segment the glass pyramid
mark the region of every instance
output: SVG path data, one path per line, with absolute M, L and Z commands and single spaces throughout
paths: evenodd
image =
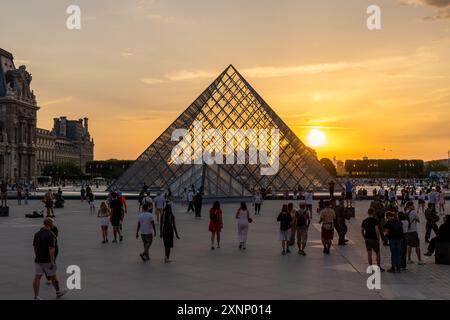
M 231 64 L 219 76 L 139 157 L 130 168 L 109 187 L 110 190 L 133 191 L 140 191 L 145 182 L 151 190 L 161 191 L 170 187 L 175 196 L 181 195 L 184 189 L 194 185 L 196 189 L 202 189 L 205 197 L 240 197 L 250 195 L 250 190 L 260 188 L 271 188 L 273 192 L 293 191 L 300 186 L 304 188 L 324 188 L 332 178 L 322 166 L 309 148 L 305 146 L 293 132 L 278 116 Z M 260 129 L 279 129 L 279 171 L 273 175 L 261 175 L 261 164 L 227 164 L 224 160 L 224 164 L 175 164 L 171 159 L 172 150 L 179 142 L 170 140 L 175 129 L 186 128 L 192 132 L 195 121 L 200 121 L 204 131 L 208 129 L 217 129 L 225 136 L 226 129 L 252 129 L 256 131 Z M 200 142 L 204 148 L 212 144 L 204 138 Z M 245 139 L 246 149 L 251 142 L 256 145 L 258 141 L 252 141 Z

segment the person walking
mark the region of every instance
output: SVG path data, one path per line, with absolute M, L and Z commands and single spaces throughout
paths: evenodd
M 334 197 L 335 182 L 332 179 L 328 184 L 329 189 L 330 199 L 333 199 Z
M 330 206 L 330 202 L 325 200 L 324 204 L 324 208 L 320 211 L 320 215 L 319 224 L 322 224 L 321 229 L 321 238 L 324 248 L 323 252 L 326 254 L 330 254 L 330 250 L 332 242 L 334 235 L 334 222 L 336 216 L 334 210 Z
M 420 190 L 418 197 L 418 212 L 419 214 L 422 209 L 422 213 L 425 213 L 425 195 L 423 191 L 424 190 Z
M 445 217 L 444 215 L 444 220 L 443 224 L 439 227 L 439 230 L 437 236 L 431 239 L 427 249 L 427 253 L 423 254 L 426 256 L 431 256 L 434 252 L 436 248 L 436 242 L 446 243 L 450 243 L 450 215 L 446 215 Z
M 380 222 L 375 217 L 375 209 L 371 207 L 368 210 L 368 217 L 362 222 L 361 227 L 361 233 L 365 241 L 366 248 L 368 257 L 368 262 L 369 266 L 373 266 L 372 253 L 375 252 L 376 256 L 376 261 L 377 265 L 382 273 L 385 270 L 381 266 L 380 242 L 381 236 L 381 231 Z
M 4 181 L 2 181 L 0 185 L 0 193 L 1 207 L 6 207 L 7 205 L 7 200 L 8 184 Z
M 35 255 L 35 274 L 33 282 L 34 300 L 42 300 L 39 296 L 40 286 L 40 280 L 44 274 L 49 277 L 55 289 L 57 298 L 62 297 L 67 291 L 60 289 L 59 282 L 56 275 L 57 269 L 55 254 L 56 246 L 56 235 L 51 230 L 53 227 L 53 220 L 48 217 L 44 219 L 44 227 L 34 235 L 33 244 Z
M 163 213 L 163 210 L 165 206 L 166 205 L 165 200 L 161 193 L 158 193 L 157 197 L 155 197 L 154 202 L 154 204 L 156 212 L 157 224 L 161 223 L 160 222 L 160 219 Z
M 209 230 L 211 233 L 211 250 L 213 250 L 216 248 L 214 246 L 215 238 L 217 238 L 217 248 L 220 248 L 220 234 L 223 227 L 222 210 L 221 210 L 219 201 L 215 201 L 212 207 L 209 212 L 210 220 L 209 226 Z
M 111 194 L 112 198 L 110 205 L 111 213 L 111 224 L 113 228 L 113 234 L 114 238 L 113 243 L 117 243 L 117 236 L 119 236 L 119 239 L 121 243 L 123 240 L 123 236 L 120 227 L 122 219 L 123 221 L 124 216 L 124 212 L 123 205 L 121 199 L 119 199 L 117 194 L 116 192 L 112 192 Z
M 24 197 L 24 201 L 25 205 L 28 205 L 29 195 L 30 197 L 30 191 L 28 186 L 26 186 L 25 189 Z
M 407 254 L 408 264 L 412 264 L 414 263 L 411 259 L 412 248 L 415 248 L 416 253 L 418 260 L 418 265 L 423 265 L 424 263 L 421 258 L 420 246 L 420 242 L 417 231 L 417 225 L 420 221 L 414 207 L 414 203 L 411 201 L 407 201 L 405 208 L 405 213 L 408 223 L 408 228 L 406 234 L 405 232 L 405 236 L 407 243 Z
M 435 210 L 436 208 L 437 198 L 438 194 L 433 187 L 430 192 L 428 194 L 428 203 L 432 205 Z
M 199 219 L 200 218 L 201 218 L 202 200 L 202 194 L 199 190 L 198 193 L 194 196 L 193 201 L 194 208 L 195 214 L 195 218 Z
M 23 189 L 21 185 L 18 185 L 17 190 L 17 195 L 18 205 L 21 205 L 22 203 L 23 193 Z
M 189 189 L 187 193 L 187 198 L 188 206 L 187 213 L 192 212 L 190 211 L 195 212 L 193 203 L 193 199 L 194 195 L 192 189 Z
M 165 263 L 171 263 L 170 257 L 171 249 L 173 248 L 174 238 L 175 233 L 176 238 L 180 240 L 176 226 L 175 222 L 175 218 L 173 214 L 171 205 L 167 205 L 164 209 L 163 214 L 161 218 L 160 231 L 160 237 L 163 238 L 163 241 L 165 249 Z
M 108 207 L 105 202 L 101 202 L 100 207 L 97 213 L 97 218 L 98 216 L 102 232 L 102 242 L 103 244 L 108 242 L 108 228 L 111 216 L 111 211 Z
M 398 218 L 394 212 L 388 211 L 386 215 L 387 222 L 386 222 L 384 230 L 385 234 L 389 240 L 389 244 L 391 256 L 391 267 L 387 272 L 393 273 L 397 273 L 401 272 L 401 253 L 403 234 L 403 228 L 402 224 L 398 219 Z
M 402 271 L 406 270 L 407 264 L 407 244 L 405 235 L 408 230 L 409 224 L 406 217 L 405 213 L 401 211 L 402 212 L 398 212 L 397 217 L 398 215 L 398 219 L 402 224 L 403 230 L 403 234 L 401 244 L 400 267 Z
M 425 211 L 424 215 L 426 220 L 426 224 L 425 241 L 427 243 L 429 243 L 431 234 L 431 230 L 432 232 L 432 229 L 437 236 L 438 232 L 439 228 L 438 229 L 437 222 L 439 221 L 439 217 L 432 205 L 429 202 L 428 207 Z
M 305 256 L 306 254 L 305 250 L 307 242 L 308 233 L 308 229 L 311 221 L 309 212 L 306 207 L 306 204 L 302 202 L 299 206 L 299 210 L 296 213 L 295 223 L 296 225 L 296 231 L 298 250 L 298 254 Z
M 348 230 L 346 223 L 346 220 L 349 220 L 350 218 L 346 213 L 345 207 L 343 199 L 339 199 L 339 204 L 334 208 L 336 216 L 336 221 L 335 221 L 338 227 L 337 228 L 339 238 L 338 239 L 338 245 L 346 245 L 347 240 L 345 238 L 346 234 Z
M 236 214 L 236 219 L 238 219 L 238 229 L 239 245 L 239 249 L 245 250 L 246 248 L 247 239 L 249 227 L 249 223 L 251 223 L 252 219 L 248 210 L 245 202 L 241 202 L 240 207 L 237 211 Z
M 95 212 L 95 201 L 94 203 L 95 198 L 94 194 L 91 190 L 91 192 L 87 194 L 87 201 L 89 205 L 90 209 L 90 214 L 94 214 Z
M 256 190 L 256 194 L 255 192 L 253 203 L 254 203 L 255 215 L 260 215 L 261 206 L 263 202 L 263 199 L 260 190 Z
M 279 233 L 279 240 L 281 241 L 282 247 L 282 255 L 285 255 L 286 253 L 290 253 L 290 251 L 288 247 L 288 242 L 290 238 L 290 235 L 292 219 L 290 212 L 288 211 L 288 207 L 285 203 L 282 207 L 282 209 L 277 218 L 277 222 L 278 221 L 280 226 Z
M 309 211 L 310 217 L 312 220 L 313 204 L 313 200 L 314 194 L 313 196 L 313 191 L 312 189 L 308 189 L 308 190 L 304 192 L 304 198 L 307 210 Z
M 291 221 L 289 233 L 289 239 L 287 245 L 287 253 L 290 253 L 290 247 L 295 245 L 296 233 L 296 216 L 297 211 L 294 207 L 293 203 L 288 203 L 287 206 L 288 213 L 289 213 L 291 217 Z
M 438 205 L 439 210 L 439 214 L 445 215 L 445 196 L 444 191 L 440 188 L 442 187 L 437 187 L 437 191 L 436 202 Z
M 350 180 L 346 180 L 348 181 L 345 184 L 345 194 L 346 204 L 347 208 L 352 207 L 353 191 L 353 184 Z
M 139 255 L 144 263 L 150 260 L 149 254 L 149 250 L 152 244 L 153 238 L 156 234 L 156 229 L 154 219 L 154 215 L 149 211 L 149 207 L 146 203 L 142 205 L 142 212 L 139 214 L 138 219 L 136 234 L 136 239 L 140 238 L 139 237 L 139 231 L 140 233 L 144 248 L 143 252 Z
M 44 196 L 43 202 L 46 209 L 46 216 L 50 218 L 54 218 L 55 217 L 53 209 L 53 194 L 51 189 L 50 188 Z
M 147 192 L 146 196 L 142 199 L 142 208 L 146 203 L 148 207 L 148 211 L 151 213 L 153 213 L 153 209 L 154 205 L 153 200 L 150 195 L 150 192 Z

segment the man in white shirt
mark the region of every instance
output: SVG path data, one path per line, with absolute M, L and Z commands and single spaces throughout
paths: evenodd
M 313 202 L 313 192 L 311 189 L 307 189 L 309 190 L 305 191 L 304 196 L 306 207 L 309 212 L 310 218 L 312 218 Z
M 156 236 L 156 229 L 154 221 L 154 217 L 152 213 L 148 212 L 149 208 L 148 204 L 143 204 L 143 212 L 139 214 L 136 235 L 137 240 L 139 236 L 139 232 L 141 233 L 141 237 L 143 242 L 144 250 L 140 255 L 141 259 L 145 262 L 150 260 L 149 255 L 149 250 L 153 240 L 153 237 Z
M 190 212 L 192 209 L 192 212 L 194 212 L 193 199 L 194 195 L 192 189 L 189 189 L 187 195 L 188 207 L 187 212 Z
M 154 200 L 154 205 L 156 210 L 157 222 L 159 225 L 160 219 L 161 215 L 162 217 L 163 210 L 165 206 L 165 198 L 160 194 L 162 193 L 158 193 L 158 195 Z
M 424 264 L 421 258 L 420 247 L 420 242 L 417 231 L 417 223 L 420 221 L 414 207 L 414 203 L 411 201 L 407 201 L 405 208 L 405 212 L 408 222 L 408 228 L 405 234 L 407 245 L 407 259 L 409 264 L 415 263 L 411 259 L 412 248 L 416 248 L 415 249 L 418 259 L 418 264 L 420 265 Z

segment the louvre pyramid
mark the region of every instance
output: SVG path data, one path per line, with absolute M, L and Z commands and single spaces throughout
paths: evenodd
M 248 196 L 253 188 L 270 187 L 274 191 L 294 190 L 301 186 L 305 188 L 324 188 L 331 178 L 328 172 L 324 169 L 310 149 L 305 146 L 293 132 L 278 116 L 231 64 L 219 76 L 134 162 L 132 166 L 109 187 L 110 190 L 133 191 L 140 191 L 145 182 L 151 190 L 163 190 L 170 187 L 176 197 L 185 189 L 193 185 L 198 189 L 202 189 L 205 197 L 231 197 Z M 174 164 L 171 160 L 171 152 L 178 142 L 171 140 L 172 133 L 175 129 L 184 128 L 192 130 L 194 121 L 201 121 L 204 130 L 211 128 L 218 129 L 223 133 L 228 129 L 255 129 L 279 129 L 279 171 L 274 175 L 260 175 L 261 164 Z

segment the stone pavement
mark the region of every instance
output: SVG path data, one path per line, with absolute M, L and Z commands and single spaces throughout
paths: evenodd
M 255 217 L 250 227 L 247 251 L 238 251 L 237 226 L 234 217 L 238 204 L 228 203 L 222 206 L 224 214 L 224 227 L 220 249 L 210 250 L 210 237 L 207 215 L 210 204 L 204 204 L 203 219 L 195 220 L 192 214 L 185 213 L 185 205 L 175 203 L 175 212 L 181 240 L 176 240 L 171 264 L 164 264 L 164 251 L 161 239 L 157 238 L 151 247 L 151 262 L 143 263 L 138 255 L 142 249 L 141 239 L 135 240 L 137 201 L 131 199 L 128 204 L 129 211 L 124 224 L 125 240 L 119 244 L 101 244 L 101 235 L 98 220 L 94 215 L 90 215 L 88 204 L 75 200 L 69 200 L 64 209 L 55 209 L 56 223 L 60 231 L 58 265 L 58 274 L 63 287 L 68 276 L 65 272 L 68 265 L 78 265 L 81 269 L 81 290 L 72 290 L 62 299 L 394 299 L 450 299 L 450 266 L 434 265 L 434 257 L 425 257 L 426 266 L 410 265 L 407 272 L 396 274 L 382 273 L 381 290 L 368 290 L 366 284 L 366 251 L 360 232 L 361 221 L 365 218 L 369 201 L 356 202 L 356 218 L 350 221 L 348 237 L 350 241 L 347 247 L 333 247 L 330 255 L 323 255 L 316 213 L 310 229 L 306 257 L 300 256 L 295 252 L 286 256 L 281 256 L 281 243 L 277 240 L 278 226 L 276 218 L 283 201 L 267 201 L 263 204 L 261 216 Z M 10 200 L 11 217 L 0 218 L 0 299 L 32 299 L 33 258 L 32 237 L 42 224 L 42 219 L 25 219 L 24 214 L 43 207 L 41 202 L 33 199 L 28 206 L 20 206 Z M 41 297 L 45 299 L 55 299 L 52 286 L 41 283 Z M 383 267 L 389 267 L 389 250 L 382 247 Z M 421 240 L 423 243 L 424 223 L 420 223 Z M 446 209 L 450 213 L 449 204 Z M 421 250 L 425 250 L 424 242 Z

